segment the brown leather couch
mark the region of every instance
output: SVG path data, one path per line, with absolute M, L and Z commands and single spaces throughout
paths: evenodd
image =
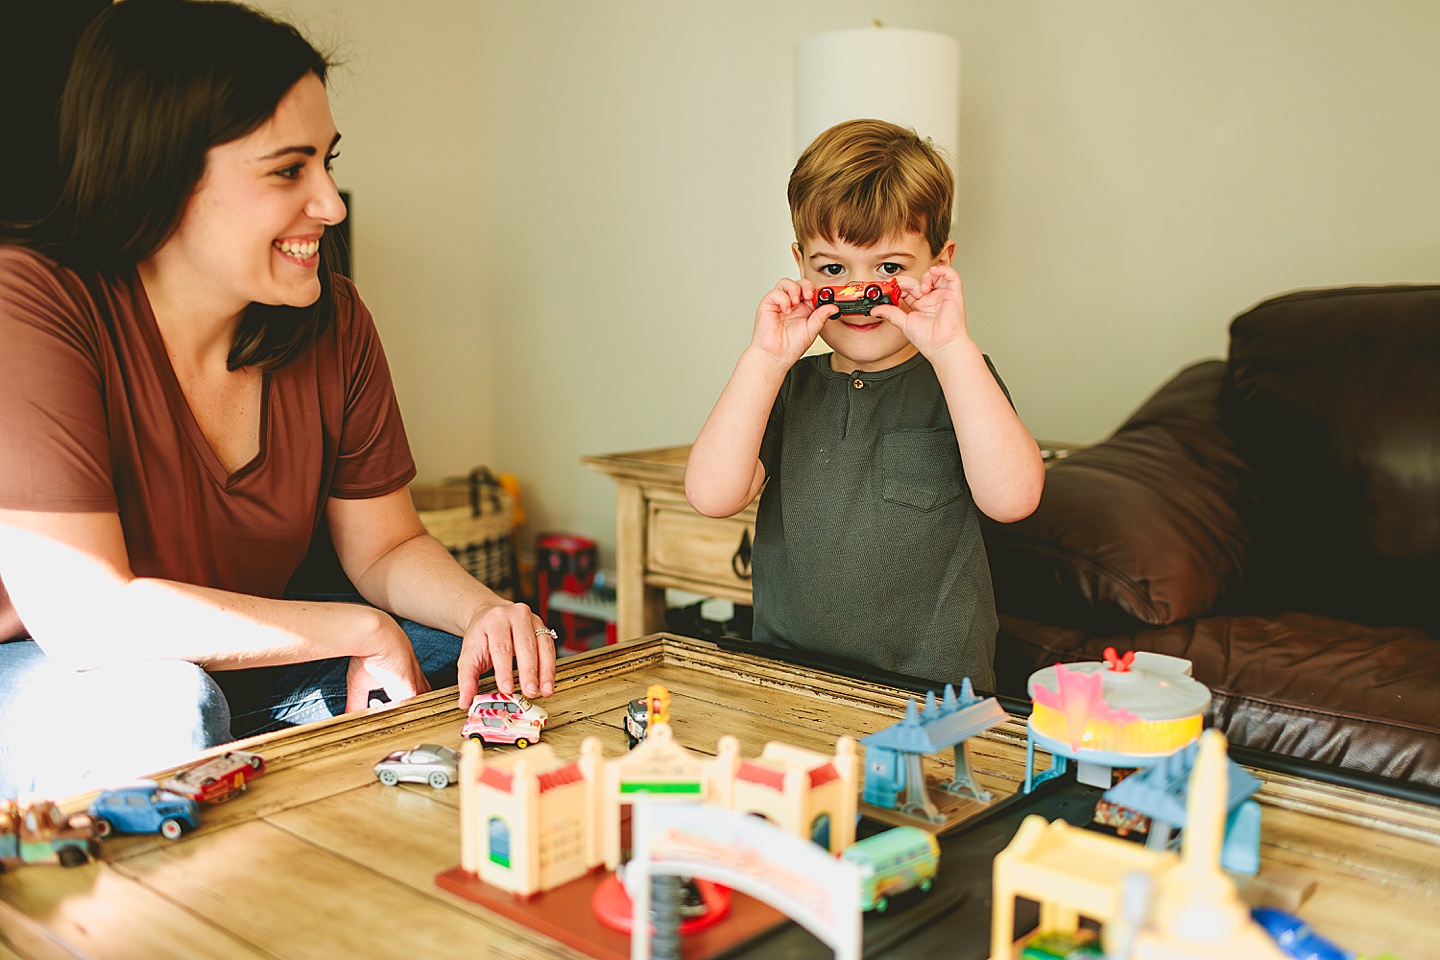
M 1057 661 L 1098 660 L 1106 646 L 1185 656 L 1214 695 L 1211 719 L 1237 745 L 1440 788 L 1440 285 L 1305 290 L 1262 302 L 1232 321 L 1228 360 L 1195 363 L 1166 383 L 1107 440 L 1051 467 L 1038 511 L 1015 525 L 988 524 L 986 534 L 1001 622 L 997 653 L 997 692 L 1023 698 L 1029 673 Z

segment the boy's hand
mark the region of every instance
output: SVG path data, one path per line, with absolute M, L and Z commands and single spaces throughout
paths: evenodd
M 798 281 L 786 278 L 781 280 L 761 301 L 757 311 L 752 345 L 788 367 L 798 360 L 814 342 L 825 322 L 837 312 L 838 308 L 831 303 L 817 309 L 812 306 L 815 289 L 814 284 L 806 278 Z
M 905 307 L 884 305 L 872 308 L 872 315 L 881 317 L 899 327 L 905 335 L 929 360 L 954 342 L 969 340 L 965 315 L 961 282 L 957 272 L 948 265 L 934 265 L 929 268 L 919 281 L 907 276 L 897 277 Z

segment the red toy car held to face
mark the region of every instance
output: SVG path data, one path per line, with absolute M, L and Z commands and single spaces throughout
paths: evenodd
M 894 278 L 880 280 L 860 281 L 838 285 L 817 287 L 815 293 L 815 309 L 831 304 L 838 306 L 837 316 L 850 315 L 870 315 L 872 307 L 885 304 L 894 305 L 900 303 L 900 286 Z

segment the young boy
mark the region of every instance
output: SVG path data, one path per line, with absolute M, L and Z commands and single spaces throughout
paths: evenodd
M 954 187 L 949 169 L 930 144 L 911 131 L 876 119 L 842 123 L 821 134 L 800 157 L 788 183 L 799 280 L 783 279 L 759 303 L 753 337 L 691 450 L 686 475 L 687 498 L 702 515 L 729 516 L 745 508 L 762 489 L 753 554 L 755 640 L 849 657 L 873 666 L 938 682 L 957 682 L 968 676 L 981 689 L 991 690 L 997 620 L 977 510 L 1004 523 L 1025 517 L 1037 506 L 1044 477 L 1039 449 L 1015 413 L 995 370 L 968 335 L 958 274 L 950 267 L 956 244 L 948 238 Z M 902 302 L 843 316 L 836 304 L 814 305 L 818 287 L 893 278 L 899 282 Z M 818 335 L 834 352 L 802 358 Z

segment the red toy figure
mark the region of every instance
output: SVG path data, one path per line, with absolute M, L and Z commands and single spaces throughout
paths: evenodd
M 1124 673 L 1129 672 L 1135 658 L 1135 651 L 1127 651 L 1123 656 L 1119 655 L 1115 647 L 1106 647 L 1103 652 L 1104 661 L 1110 670 L 1117 673 Z
M 558 589 L 577 595 L 585 592 L 592 585 L 597 564 L 597 549 L 594 541 L 578 534 L 540 534 L 537 544 L 537 573 L 541 618 L 545 619 L 549 591 Z
M 589 638 L 594 634 L 604 632 L 607 642 L 614 642 L 613 625 L 573 611 L 574 604 L 565 603 L 565 609 L 558 609 L 558 621 L 552 619 L 552 598 L 556 591 L 578 597 L 588 592 L 594 584 L 597 565 L 597 547 L 594 540 L 575 534 L 553 533 L 541 534 L 537 542 L 537 611 L 542 620 L 556 628 L 561 642 L 569 652 L 580 652 L 588 649 Z

